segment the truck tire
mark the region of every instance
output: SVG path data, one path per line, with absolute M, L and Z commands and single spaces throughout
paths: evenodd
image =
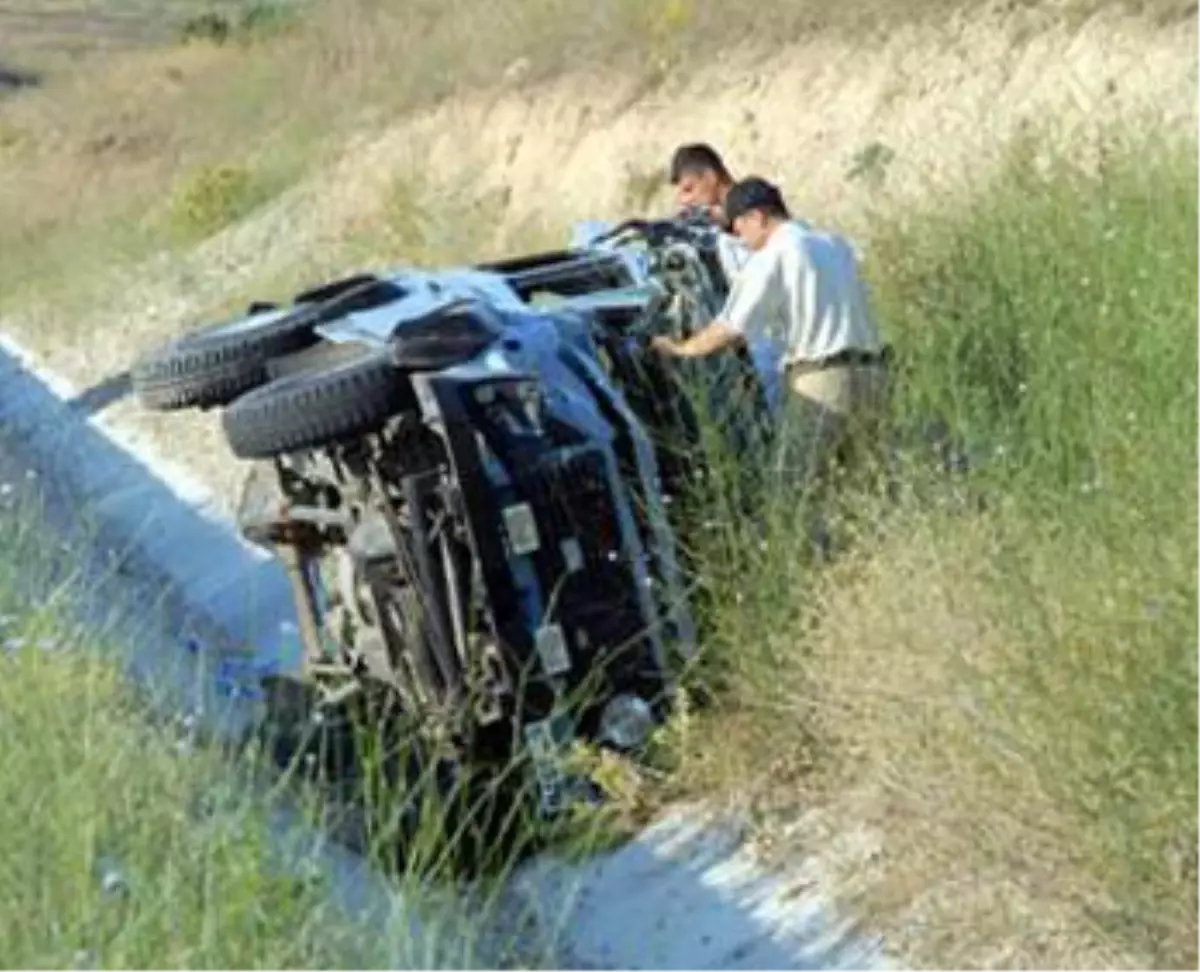
M 171 411 L 188 408 L 205 409 L 226 406 L 241 394 L 269 380 L 268 363 L 271 359 L 305 349 L 318 341 L 313 329 L 318 321 L 316 307 L 304 306 L 280 316 L 272 316 L 256 322 L 251 316 L 194 331 L 146 354 L 132 366 L 131 375 L 134 390 L 142 406 L 155 411 Z
M 379 430 L 392 417 L 416 406 L 416 397 L 405 373 L 396 367 L 388 353 L 378 353 L 319 371 L 304 371 L 278 379 L 253 390 L 232 403 L 222 414 L 224 433 L 232 452 L 241 459 L 267 459 L 286 453 L 314 449 Z
M 245 316 L 195 331 L 143 356 L 132 368 L 133 387 L 144 407 L 159 411 L 226 406 L 240 395 L 272 379 L 268 366 L 275 359 L 305 350 L 318 342 L 315 327 L 342 315 L 373 308 L 403 296 L 405 291 L 392 281 L 361 273 L 308 290 L 296 296 L 293 307 L 282 311 L 273 303 L 254 302 Z

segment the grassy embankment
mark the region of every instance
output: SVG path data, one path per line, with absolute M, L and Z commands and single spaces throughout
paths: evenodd
M 0 253 L 0 311 L 21 306 L 36 294 L 54 304 L 86 307 L 95 295 L 94 278 L 157 253 L 171 258 L 273 199 L 344 151 L 349 141 L 374 132 L 401 113 L 430 106 L 458 92 L 492 89 L 597 67 L 642 78 L 645 91 L 706 64 L 714 52 L 741 47 L 778 49 L 793 40 L 818 35 L 854 42 L 883 37 L 903 26 L 936 24 L 994 9 L 986 3 L 927 0 L 903 4 L 866 0 L 831 5 L 804 0 L 775 3 L 767 12 L 686 0 L 619 0 L 582 6 L 570 0 L 527 0 L 506 6 L 504 17 L 483 16 L 476 4 L 380 0 L 289 4 L 249 0 L 225 0 L 214 6 L 234 29 L 225 43 L 197 42 L 133 49 L 111 62 L 93 57 L 75 71 L 48 72 L 45 89 L 0 102 Z M 1125 9 L 1168 21 L 1193 6 L 1179 0 L 1070 0 L 1053 6 L 1030 4 L 1011 12 L 1027 35 L 1056 23 L 1078 23 L 1100 10 Z M 159 18 L 154 34 L 177 31 L 209 5 L 191 0 L 178 0 L 150 14 L 138 6 L 136 19 Z M 438 197 L 437 224 L 474 214 L 487 220 L 490 213 Z M 7 13 L 10 35 L 18 42 L 36 18 L 19 4 Z M 432 259 L 454 249 L 439 227 L 424 226 Z M 108 0 L 108 8 L 89 5 L 88 12 L 130 13 L 133 1 Z M 338 255 L 313 254 L 314 265 L 325 271 Z M 64 0 L 55 7 L 68 12 L 80 5 Z M 37 45 L 25 49 L 38 69 Z
M 734 520 L 708 553 L 720 634 L 710 649 L 723 689 L 718 711 L 685 750 L 681 777 L 702 789 L 753 790 L 760 809 L 782 823 L 808 803 L 855 792 L 854 813 L 884 835 L 882 873 L 867 903 L 898 920 L 918 901 L 929 924 L 912 947 L 925 961 L 973 963 L 1014 943 L 1018 962 L 1143 961 L 1158 966 L 1196 963 L 1196 456 L 1197 174 L 1194 143 L 1152 136 L 1115 138 L 1101 171 L 1085 174 L 1060 159 L 1043 171 L 1018 149 L 1000 178 L 963 211 L 937 208 L 875 229 L 870 267 L 883 317 L 903 362 L 896 404 L 899 422 L 940 416 L 977 448 L 982 464 L 966 488 L 913 467 L 900 474 L 903 498 L 896 506 L 863 488 L 844 495 L 839 533 L 847 548 L 833 565 L 817 569 L 803 548 L 791 497 L 773 497 L 767 542 Z
M 1194 149 L 1120 132 L 1102 169 L 1089 175 L 1055 162 L 1048 174 L 1022 154 L 963 210 L 930 205 L 873 227 L 869 265 L 885 323 L 906 365 L 897 404 L 905 417 L 941 416 L 992 455 L 971 486 L 988 500 L 985 512 L 966 513 L 955 488 L 909 469 L 905 502 L 890 506 L 865 489 L 847 496 L 846 551 L 829 567 L 815 567 L 798 544 L 786 497 L 772 513 L 766 546 L 731 521 L 707 554 L 719 630 L 707 653 L 721 690 L 714 708 L 692 720 L 671 753 L 675 773 L 664 793 L 737 793 L 763 810 L 768 831 L 806 806 L 854 797 L 850 812 L 883 831 L 885 855 L 868 904 L 899 929 L 915 902 L 923 930 L 909 944 L 914 955 L 939 964 L 1110 961 L 1195 965 L 1196 863 L 1195 451 L 1196 173 Z M 144 55 L 123 74 L 105 75 L 103 97 L 82 89 L 54 115 L 0 117 L 7 161 L 30 163 L 0 190 L 7 301 L 56 291 L 67 269 L 107 270 L 162 247 L 179 253 L 314 167 L 364 122 L 497 78 L 520 56 L 533 76 L 609 56 L 676 58 L 748 29 L 732 8 L 681 4 L 577 5 L 548 2 L 521 4 L 479 47 L 469 6 L 389 8 L 385 3 L 316 11 L 316 20 L 267 45 L 203 46 Z M 948 5 L 862 5 L 822 6 L 826 29 L 863 30 L 869 14 L 943 16 Z M 808 27 L 809 4 L 776 4 L 779 40 Z M 402 237 L 412 228 L 413 205 L 400 193 L 386 229 Z M 471 256 L 468 239 L 435 237 L 429 256 Z M 171 83 L 147 99 L 144 72 L 161 72 Z

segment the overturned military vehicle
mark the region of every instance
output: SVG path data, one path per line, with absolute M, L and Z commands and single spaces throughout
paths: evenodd
M 536 771 L 543 813 L 559 810 L 567 790 L 551 754 L 574 738 L 635 750 L 670 707 L 680 666 L 695 650 L 695 629 L 676 531 L 665 500 L 701 468 L 696 401 L 676 366 L 645 350 L 653 334 L 683 336 L 715 316 L 726 289 L 715 230 L 700 221 L 672 220 L 607 227 L 563 251 L 467 268 L 363 274 L 304 292 L 285 305 L 257 304 L 239 319 L 189 333 L 143 357 L 133 369 L 135 390 L 148 409 L 221 408 L 224 432 L 234 456 L 254 464 L 238 519 L 245 536 L 277 552 L 291 573 L 306 660 L 298 680 L 318 719 L 365 692 L 380 698 L 419 734 L 426 751 L 454 763 L 502 765 L 524 752 Z M 729 402 L 731 388 L 748 389 L 751 409 L 769 408 L 750 363 L 731 360 L 708 375 L 709 402 Z M 288 694 L 273 682 L 273 699 Z

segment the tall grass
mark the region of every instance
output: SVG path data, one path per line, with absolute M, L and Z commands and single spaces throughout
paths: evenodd
M 760 809 L 792 816 L 817 793 L 881 828 L 886 862 L 867 902 L 918 960 L 944 964 L 1085 964 L 1142 961 L 1157 967 L 1196 964 L 1197 670 L 1196 647 L 1197 171 L 1194 143 L 1114 136 L 1098 170 L 1085 171 L 1064 158 L 1044 165 L 1018 146 L 1000 178 L 964 209 L 938 208 L 875 227 L 869 263 L 880 311 L 901 360 L 894 403 L 899 431 L 942 419 L 973 448 L 978 467 L 966 480 L 944 478 L 912 448 L 897 469 L 900 491 L 850 487 L 826 509 L 844 546 L 831 566 L 815 564 L 789 497 L 773 496 L 761 524 L 729 520 L 703 551 L 716 605 L 712 671 L 723 689 L 716 712 L 680 758 L 695 779 L 756 797 Z
M 965 210 L 937 211 L 902 233 L 884 227 L 874 238 L 883 315 L 898 332 L 909 372 L 903 403 L 908 412 L 942 414 L 968 438 L 989 446 L 1004 484 L 1023 497 L 1051 503 L 1078 518 L 1099 510 L 1103 522 L 1121 511 L 1106 504 L 1140 496 L 1140 516 L 1159 517 L 1143 526 L 1164 531 L 1193 505 L 1185 485 L 1194 471 L 1195 371 L 1195 172 L 1191 146 L 1164 144 L 1164 137 L 1141 139 L 1131 133 L 1112 137 L 1094 174 L 1083 175 L 1064 157 L 1037 167 L 1025 146 L 1017 146 L 1002 181 Z
M 297 764 L 280 775 L 257 745 L 232 750 L 213 739 L 201 715 L 165 711 L 154 683 L 130 681 L 123 665 L 129 649 L 118 639 L 145 626 L 125 623 L 123 612 L 152 613 L 152 606 L 113 604 L 111 620 L 84 615 L 79 585 L 99 578 L 78 556 L 50 541 L 35 501 L 6 485 L 0 496 L 0 823 L 7 837 L 0 865 L 0 956 L 9 967 L 186 968 L 472 967 L 479 960 L 537 964 L 548 946 L 527 923 L 519 929 L 497 920 L 501 888 L 496 880 L 456 889 L 450 886 L 465 833 L 445 827 L 447 806 L 432 798 L 400 858 L 402 793 L 361 784 L 357 801 L 313 785 Z M 364 821 L 367 857 L 381 867 L 375 873 L 311 824 Z M 486 846 L 493 866 L 506 875 L 517 860 L 512 846 Z M 370 739 L 363 746 L 364 759 L 379 750 Z
M 0 585 L 0 822 L 6 834 L 0 877 L 0 954 L 8 967 L 319 968 L 350 962 L 361 967 L 389 967 L 401 948 L 390 931 L 370 930 L 332 900 L 328 875 L 315 851 L 289 860 L 276 839 L 278 802 L 253 794 L 214 751 L 190 745 L 190 730 L 155 728 L 118 668 L 96 654 L 96 645 L 69 620 L 12 600 L 8 586 Z
M 757 519 L 719 506 L 693 538 L 702 563 L 711 633 L 697 678 L 712 706 L 669 727 L 667 792 L 725 792 L 788 819 L 818 800 L 879 827 L 887 851 L 868 903 L 908 948 L 917 959 L 942 964 L 1195 964 L 1196 864 L 1196 167 L 1194 145 L 1114 139 L 1094 172 L 1019 149 L 1001 175 L 962 209 L 961 199 L 873 227 L 869 266 L 884 323 L 899 352 L 896 424 L 905 433 L 941 419 L 981 463 L 967 481 L 946 481 L 911 451 L 898 469 L 899 497 L 853 485 L 826 511 L 842 550 L 829 566 L 813 560 L 806 513 L 780 494 Z M 858 33 L 949 14 L 950 3 L 778 3 L 768 14 L 731 5 L 524 0 L 489 20 L 482 45 L 480 8 L 469 3 L 319 4 L 305 24 L 253 47 L 197 44 L 150 52 L 7 107 L 1 121 L 0 304 L 46 289 L 78 294 L 81 266 L 108 269 L 175 242 L 165 230 L 179 174 L 228 160 L 271 159 L 271 187 L 280 188 L 362 129 L 466 87 L 496 84 L 521 63 L 525 80 L 588 64 L 660 72 L 741 38 L 770 33 L 772 45 L 815 29 Z M 425 216 L 420 183 L 398 178 L 386 203 L 386 245 L 416 246 L 436 260 L 469 254 Z M 37 683 L 59 685 L 34 667 L 22 688 L 51 726 L 59 726 Z M 246 214 L 241 204 L 218 206 L 204 233 Z M 1108 5 L 1084 0 L 1061 6 L 1072 17 Z M 121 798 L 121 780 L 97 775 L 93 783 Z M 70 873 L 82 901 L 92 892 L 80 867 Z M 90 717 L 126 711 L 80 699 Z M 45 735 L 56 747 L 76 743 L 57 727 Z M 50 789 L 51 798 L 67 805 L 75 791 Z M 62 693 L 88 681 L 62 675 Z M 39 768 L 32 752 L 13 772 Z M 1149 5 L 1167 15 L 1184 4 Z
M 0 818 L 8 836 L 0 878 L 0 952 L 11 967 L 325 967 L 351 959 L 356 965 L 386 968 L 389 958 L 381 940 L 336 908 L 319 872 L 289 872 L 271 849 L 269 808 L 235 792 L 216 760 L 203 753 L 190 753 L 150 728 L 116 671 L 98 662 L 78 636 L 64 635 L 47 619 L 19 617 L 6 626 L 0 700 L 4 736 L 0 742 Z

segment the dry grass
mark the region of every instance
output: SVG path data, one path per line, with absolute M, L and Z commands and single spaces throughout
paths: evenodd
M 991 458 L 971 479 L 972 494 L 915 466 L 901 468 L 899 506 L 866 487 L 850 487 L 829 514 L 847 552 L 829 568 L 813 564 L 792 499 L 773 496 L 761 527 L 728 518 L 706 552 L 705 575 L 714 592 L 716 629 L 707 665 L 719 705 L 682 746 L 679 782 L 748 802 L 761 813 L 765 834 L 777 838 L 816 801 L 837 826 L 859 821 L 880 833 L 883 853 L 857 880 L 860 899 L 911 961 L 943 967 L 1194 967 L 1196 963 L 1197 730 L 1196 589 L 1196 167 L 1194 142 L 1114 143 L 1106 166 L 1088 176 L 1062 162 L 1041 173 L 1028 157 L 1016 152 L 1002 180 L 963 211 L 928 211 L 905 225 L 880 225 L 871 267 L 904 367 L 896 405 L 900 423 L 941 415 Z
M 140 258 L 172 243 L 167 215 L 179 181 L 203 166 L 240 165 L 254 169 L 263 184 L 278 189 L 323 166 L 329 153 L 411 109 L 434 103 L 455 92 L 526 84 L 566 71 L 604 70 L 649 79 L 652 85 L 704 65 L 711 54 L 744 47 L 771 52 L 796 39 L 816 36 L 865 42 L 895 29 L 998 8 L 936 0 L 901 5 L 872 0 L 831 5 L 799 0 L 772 5 L 768 14 L 690 0 L 665 0 L 651 4 L 618 0 L 581 7 L 570 0 L 521 0 L 483 26 L 478 4 L 355 0 L 308 5 L 296 28 L 251 44 L 191 44 L 133 50 L 113 59 L 94 60 L 54 78 L 49 88 L 0 103 L 0 160 L 7 172 L 0 190 L 0 246 L 6 254 L 0 284 L 7 307 L 34 291 L 53 293 L 66 277 Z M 1002 13 L 1017 29 L 1035 33 L 1047 25 L 1122 5 L 1103 0 L 1071 0 L 1053 7 L 1031 5 Z M 1132 5 L 1159 19 L 1191 11 L 1195 4 L 1165 1 Z
M 918 962 L 951 965 L 1096 967 L 1194 963 L 1194 896 L 1187 893 L 1194 839 L 1187 753 L 1186 657 L 1172 642 L 1140 637 L 1138 659 L 1120 635 L 1151 602 L 1158 577 L 1132 577 L 1131 563 L 1079 538 L 1047 546 L 1037 524 L 934 519 L 909 522 L 864 561 L 837 571 L 823 587 L 822 625 L 814 640 L 811 675 L 824 731 L 847 761 L 838 771 L 869 782 L 870 801 L 858 794 L 859 818 L 886 833 L 885 877 L 865 897 L 869 908 L 889 919 L 896 939 Z M 1147 748 L 1161 732 L 1174 737 L 1158 754 Z M 1086 571 L 1063 574 L 1062 558 L 1089 565 Z M 1166 708 L 1150 718 L 1137 708 L 1154 701 Z

